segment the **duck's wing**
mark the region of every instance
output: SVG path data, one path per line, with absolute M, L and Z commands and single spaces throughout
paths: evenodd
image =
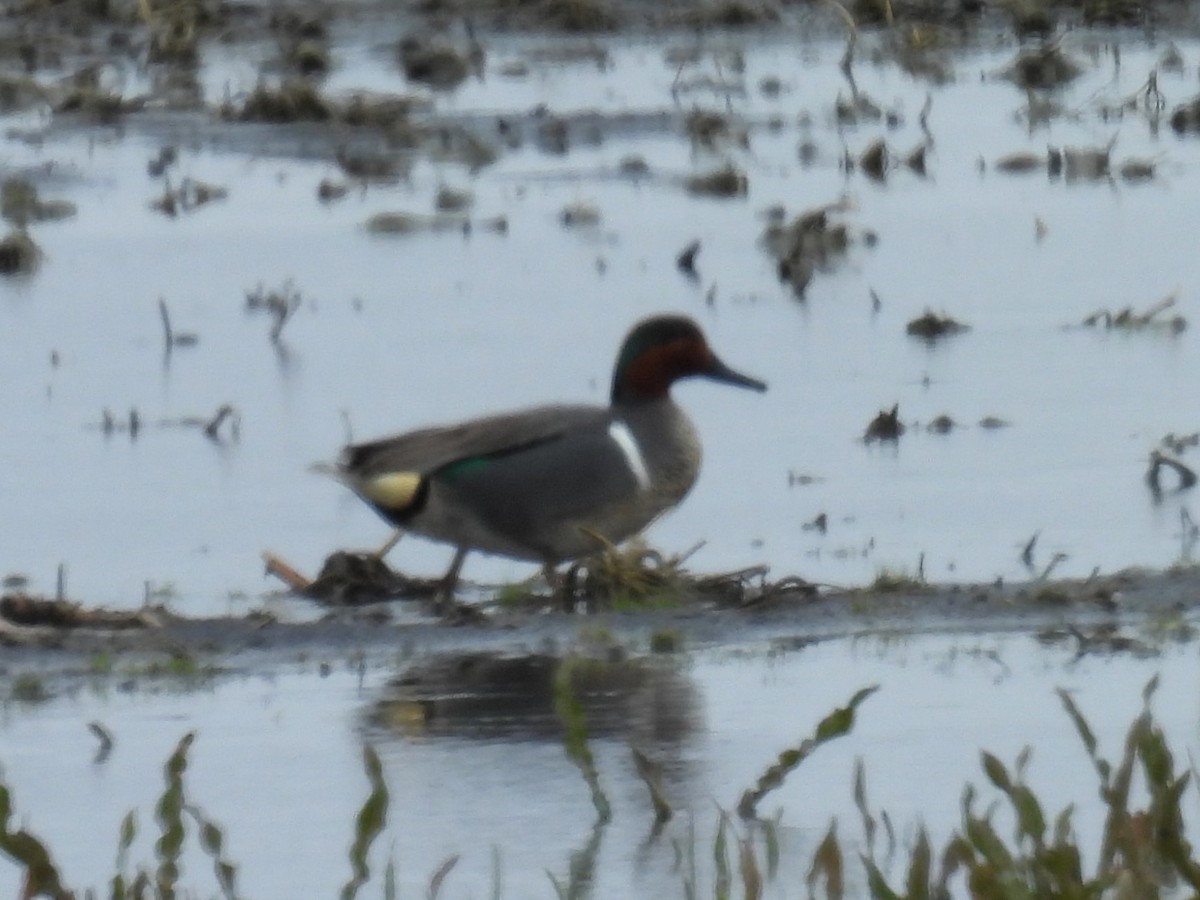
M 581 429 L 589 431 L 604 427 L 611 417 L 607 408 L 583 406 L 548 406 L 521 412 L 487 417 L 457 425 L 433 427 L 345 447 L 331 473 L 397 524 L 419 511 L 424 502 L 429 478 L 449 469 L 460 471 L 474 463 L 512 456 L 522 451 L 560 440 L 568 433 Z
M 462 424 L 432 427 L 345 447 L 337 463 L 337 469 L 344 475 L 360 479 L 390 474 L 405 473 L 427 476 L 447 466 L 473 459 L 501 456 L 557 439 L 570 430 L 607 424 L 609 411 L 601 407 L 563 405 L 543 407 L 520 412 L 480 418 Z

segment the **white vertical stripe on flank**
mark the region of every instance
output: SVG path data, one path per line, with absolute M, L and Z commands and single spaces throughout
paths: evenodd
M 615 420 L 608 429 L 609 435 L 621 450 L 625 457 L 629 468 L 637 481 L 640 488 L 644 490 L 650 487 L 650 477 L 636 440 L 626 424 Z

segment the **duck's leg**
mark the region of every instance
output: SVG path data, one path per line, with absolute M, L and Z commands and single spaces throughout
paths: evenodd
M 438 584 L 435 595 L 435 604 L 438 614 L 445 616 L 454 610 L 455 606 L 454 596 L 457 586 L 461 569 L 469 552 L 468 547 L 458 546 L 449 568 Z
M 570 571 L 560 574 L 557 570 L 555 564 L 547 560 L 542 567 L 543 576 L 552 592 L 553 601 L 565 612 L 573 612 L 574 608 L 572 575 Z
M 394 533 L 384 545 L 377 551 L 374 554 L 377 560 L 382 561 L 386 555 L 390 552 L 404 535 L 403 529 L 395 529 Z

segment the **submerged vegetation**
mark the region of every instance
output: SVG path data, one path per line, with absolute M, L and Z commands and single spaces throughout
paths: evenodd
M 1129 727 L 1119 760 L 1102 757 L 1092 726 L 1066 690 L 1058 695 L 1096 775 L 1101 806 L 1047 809 L 1025 777 L 1032 750 L 1027 746 L 1010 766 L 988 751 L 981 752 L 981 768 L 995 795 L 988 799 L 971 783 L 962 790 L 961 821 L 939 850 L 923 823 L 899 851 L 895 827 L 886 812 L 870 809 L 862 761 L 858 761 L 851 789 L 862 827 L 862 838 L 842 838 L 837 820 L 831 823 L 804 868 L 809 896 L 830 899 L 864 896 L 880 900 L 941 900 L 959 896 L 978 898 L 1153 898 L 1200 890 L 1200 861 L 1189 839 L 1184 807 L 1193 772 L 1179 767 L 1151 708 L 1157 677 L 1143 689 L 1143 709 Z M 741 896 L 752 899 L 768 896 L 781 868 L 780 817 L 758 818 L 757 803 L 824 744 L 851 732 L 858 707 L 878 689 L 866 687 L 821 720 L 812 736 L 784 752 L 742 796 L 737 815 L 718 809 L 708 872 L 700 865 L 694 821 L 671 840 L 685 898 Z M 220 897 L 238 897 L 238 867 L 227 852 L 222 828 L 186 795 L 185 775 L 196 733 L 185 734 L 163 767 L 164 788 L 154 807 L 154 863 L 130 866 L 129 855 L 140 826 L 134 810 L 123 818 L 117 835 L 115 871 L 104 893 L 113 898 L 195 896 L 196 888 L 182 884 L 184 846 L 193 839 L 210 862 Z M 586 847 L 572 856 L 568 882 L 547 873 L 557 897 L 589 895 L 601 837 L 613 813 L 588 742 L 588 727 L 564 665 L 554 688 L 566 755 L 578 766 L 590 790 L 596 818 Z M 390 796 L 378 755 L 367 745 L 362 760 L 371 790 L 357 813 L 348 855 L 350 874 L 340 893 L 352 899 L 379 873 L 383 897 L 397 896 L 396 867 L 391 857 L 381 871 L 372 869 L 371 850 L 386 827 Z M 26 827 L 28 812 L 17 820 L 11 787 L 0 781 L 0 851 L 23 871 L 23 897 L 74 898 L 50 848 Z M 660 781 L 661 766 L 635 747 L 636 768 L 650 790 L 655 840 L 673 813 L 668 791 Z M 1095 809 L 1103 820 L 1098 846 L 1082 843 L 1075 822 Z M 455 854 L 434 867 L 425 895 L 437 897 L 459 859 Z M 491 896 L 503 896 L 499 855 L 493 850 Z

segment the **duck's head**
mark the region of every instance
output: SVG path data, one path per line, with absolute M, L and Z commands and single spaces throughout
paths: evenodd
M 654 316 L 635 325 L 622 344 L 614 370 L 611 399 L 613 403 L 635 403 L 661 399 L 667 395 L 672 384 L 678 379 L 695 376 L 759 391 L 766 391 L 766 383 L 736 371 L 724 364 L 710 348 L 700 328 L 692 319 L 682 316 Z

